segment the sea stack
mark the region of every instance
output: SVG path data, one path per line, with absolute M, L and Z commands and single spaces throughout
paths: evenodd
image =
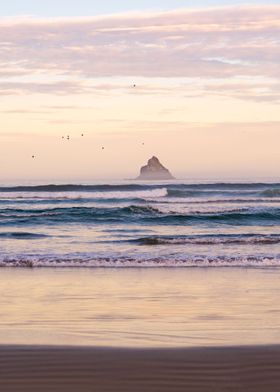
M 140 175 L 137 178 L 137 180 L 173 180 L 175 179 L 169 171 L 169 170 L 162 165 L 157 157 L 153 156 L 150 160 L 149 158 L 147 165 L 143 166 L 140 171 Z

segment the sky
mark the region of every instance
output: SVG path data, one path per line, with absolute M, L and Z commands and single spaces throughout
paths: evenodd
M 79 1 L 28 1 L 20 2 L 11 0 L 0 8 L 0 182 L 48 181 L 133 178 L 137 176 L 139 169 L 154 154 L 179 178 L 279 178 L 280 156 L 279 150 L 280 138 L 280 1 L 270 1 L 269 5 L 263 1 L 198 1 L 194 2 L 186 1 Z
M 280 4 L 280 0 L 271 0 L 267 2 L 260 0 L 194 0 L 141 0 L 136 1 L 126 0 L 105 0 L 101 1 L 93 0 L 50 0 L 46 1 L 42 0 L 26 0 L 22 1 L 16 0 L 9 0 L 1 4 L 0 13 L 1 16 L 9 16 L 28 15 L 49 17 L 84 16 L 88 15 L 107 14 L 121 12 L 125 12 L 133 10 L 171 10 L 185 8 L 194 8 L 229 5 L 256 4 L 264 5 L 269 4 Z

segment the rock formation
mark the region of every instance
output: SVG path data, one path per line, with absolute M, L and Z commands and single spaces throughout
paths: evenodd
M 175 179 L 171 174 L 168 169 L 167 169 L 162 165 L 157 157 L 153 156 L 150 160 L 149 158 L 147 165 L 142 167 L 140 171 L 140 175 L 137 178 L 137 180 L 168 180 Z

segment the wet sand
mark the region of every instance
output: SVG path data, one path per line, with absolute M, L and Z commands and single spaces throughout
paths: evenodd
M 113 347 L 152 348 L 224 346 L 264 346 L 280 344 L 280 269 L 191 269 L 15 269 L 4 269 L 0 273 L 0 345 Z
M 133 349 L 70 347 L 10 346 L 0 346 L 0 391 L 7 392 L 104 392 L 141 392 L 175 392 L 179 391 L 198 392 L 226 392 L 230 391 L 235 392 L 275 392 L 280 391 L 280 346 L 260 346 L 205 348 L 167 349 Z

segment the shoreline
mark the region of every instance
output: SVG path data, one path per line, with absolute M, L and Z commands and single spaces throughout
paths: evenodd
M 246 270 L 280 270 L 280 265 L 276 259 L 274 265 L 273 263 L 267 264 L 249 264 L 245 265 L 239 264 L 235 264 L 231 265 L 227 264 L 216 264 L 212 262 L 207 265 L 203 264 L 199 265 L 191 264 L 176 264 L 172 265 L 164 264 L 151 265 L 143 263 L 142 265 L 138 263 L 133 265 L 124 264 L 98 265 L 92 265 L 86 264 L 82 265 L 73 264 L 65 262 L 65 264 L 62 262 L 56 264 L 52 262 L 52 264 L 42 264 L 31 261 L 25 261 L 21 260 L 22 265 L 10 262 L 4 262 L 7 264 L 0 263 L 0 270 L 113 270 L 111 271 L 118 270 L 232 270 L 239 270 L 237 269 Z
M 85 392 L 117 392 L 139 392 L 177 392 L 181 391 L 196 392 L 224 392 L 228 391 L 265 392 L 275 392 L 280 390 L 280 345 L 258 346 L 201 347 L 189 348 L 130 348 L 51 346 L 26 346 L 0 345 L 0 390 L 7 392 L 51 392 L 72 392 L 76 391 Z

